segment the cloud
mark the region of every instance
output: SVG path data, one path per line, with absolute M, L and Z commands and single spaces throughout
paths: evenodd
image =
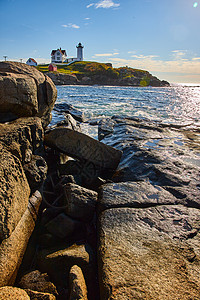
M 88 5 L 85 7 L 89 8 L 95 5 L 95 3 L 92 3 Z
M 167 80 L 171 82 L 193 82 L 200 83 L 200 57 L 192 57 L 189 59 L 184 58 L 184 55 L 189 54 L 189 51 L 185 50 L 174 50 L 170 59 L 167 60 L 163 60 L 159 57 L 155 55 L 144 55 L 140 54 L 136 55 L 132 55 L 129 59 L 122 58 L 114 56 L 113 55 L 109 57 L 109 60 L 113 65 L 115 67 L 129 66 L 133 68 L 146 70 L 158 77 Z
M 75 24 L 69 23 L 66 25 L 60 25 L 65 28 L 71 28 L 78 29 L 81 27 Z
M 186 50 L 174 50 L 172 51 L 172 55 L 174 59 L 175 60 L 185 60 L 185 57 L 188 51 Z
M 146 55 L 148 56 L 142 55 L 132 55 L 131 57 L 138 59 L 144 59 L 142 60 L 147 59 L 159 57 L 155 55 Z
M 90 20 L 90 18 L 88 17 L 83 20 Z
M 195 60 L 200 60 L 200 57 L 196 57 L 194 58 L 191 59 L 194 60 L 197 61 Z
M 87 8 L 89 8 L 93 6 L 97 9 L 100 8 L 115 8 L 120 6 L 120 4 L 118 3 L 116 3 L 111 0 L 100 0 L 100 1 L 96 3 L 92 3 L 88 5 L 87 4 Z
M 174 73 L 187 74 L 193 76 L 199 76 L 199 82 L 200 80 L 200 61 L 191 59 L 185 60 L 169 60 L 165 61 L 160 59 L 155 59 L 150 57 L 143 60 L 141 59 L 124 59 L 115 57 L 111 57 L 110 60 L 116 68 L 117 67 L 127 65 L 131 67 L 136 68 L 147 70 L 151 72 L 168 73 Z
M 99 54 L 95 54 L 94 57 L 109 57 L 120 54 L 116 52 L 114 53 L 105 53 Z

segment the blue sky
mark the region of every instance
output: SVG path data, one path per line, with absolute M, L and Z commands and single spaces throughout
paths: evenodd
M 165 79 L 171 82 L 187 82 L 200 83 L 200 1 L 186 0 L 73 0 L 61 0 L 57 1 L 49 0 L 0 0 L 0 60 L 4 60 L 3 56 L 7 55 L 9 60 L 18 61 L 22 58 L 24 63 L 30 56 L 40 63 L 50 63 L 50 54 L 52 49 L 62 48 L 66 50 L 69 57 L 76 57 L 76 46 L 80 41 L 84 46 L 84 59 L 92 61 L 111 62 L 115 67 L 128 66 L 147 70 L 161 79 Z

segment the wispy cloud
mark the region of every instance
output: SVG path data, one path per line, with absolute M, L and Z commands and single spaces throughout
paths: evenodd
M 143 69 L 155 74 L 157 73 L 161 77 L 163 73 L 163 79 L 170 80 L 174 75 L 174 81 L 178 82 L 176 78 L 178 73 L 179 78 L 179 82 L 181 82 L 181 77 L 184 78 L 185 82 L 189 82 L 194 79 L 198 82 L 200 82 L 200 59 L 194 58 L 188 59 L 183 60 L 179 58 L 176 61 L 174 58 L 170 60 L 165 60 L 153 58 L 150 57 L 145 59 L 125 59 L 114 57 L 110 57 L 109 61 L 116 67 L 119 67 L 127 65 L 134 68 Z M 168 79 L 167 74 L 169 74 L 169 79 Z
M 90 20 L 90 18 L 88 17 L 83 20 Z
M 188 51 L 186 50 L 173 50 L 172 53 L 173 59 L 176 60 L 185 60 L 186 58 L 185 57 Z
M 85 7 L 89 8 L 95 5 L 95 3 L 92 3 L 88 5 Z
M 62 27 L 67 28 L 79 29 L 81 27 L 75 24 L 69 23 L 67 25 L 63 24 L 65 25 L 61 25 Z
M 158 57 L 159 56 L 153 55 L 133 55 L 130 57 L 138 59 L 144 59 L 142 60 L 146 59 L 150 59 Z
M 87 4 L 87 8 L 89 8 L 93 6 L 97 9 L 100 8 L 115 8 L 120 6 L 120 4 L 118 3 L 113 2 L 115 1 L 109 0 L 101 0 L 98 2 L 89 4 L 88 6 Z
M 94 57 L 110 57 L 120 54 L 117 52 L 113 53 L 107 53 L 95 54 Z
M 194 61 L 199 60 L 200 60 L 200 57 L 195 57 L 191 59 Z

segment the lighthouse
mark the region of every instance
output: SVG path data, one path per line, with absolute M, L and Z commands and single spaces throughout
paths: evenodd
M 81 61 L 83 61 L 83 48 L 84 48 L 80 42 L 77 47 L 76 45 L 77 51 L 77 59 Z

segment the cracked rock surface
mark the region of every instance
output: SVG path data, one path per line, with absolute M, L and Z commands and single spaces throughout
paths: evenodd
M 113 183 L 105 184 L 100 188 L 98 208 L 99 225 L 98 230 L 98 258 L 100 285 L 100 300 L 115 299 L 119 300 L 130 299 L 157 299 L 161 300 L 200 299 L 200 209 L 200 196 L 199 129 L 190 124 L 180 125 L 176 124 L 171 126 L 134 118 L 129 119 L 113 117 L 116 123 L 112 132 L 104 137 L 103 141 L 107 144 L 123 151 L 122 157 L 118 168 L 113 177 Z

